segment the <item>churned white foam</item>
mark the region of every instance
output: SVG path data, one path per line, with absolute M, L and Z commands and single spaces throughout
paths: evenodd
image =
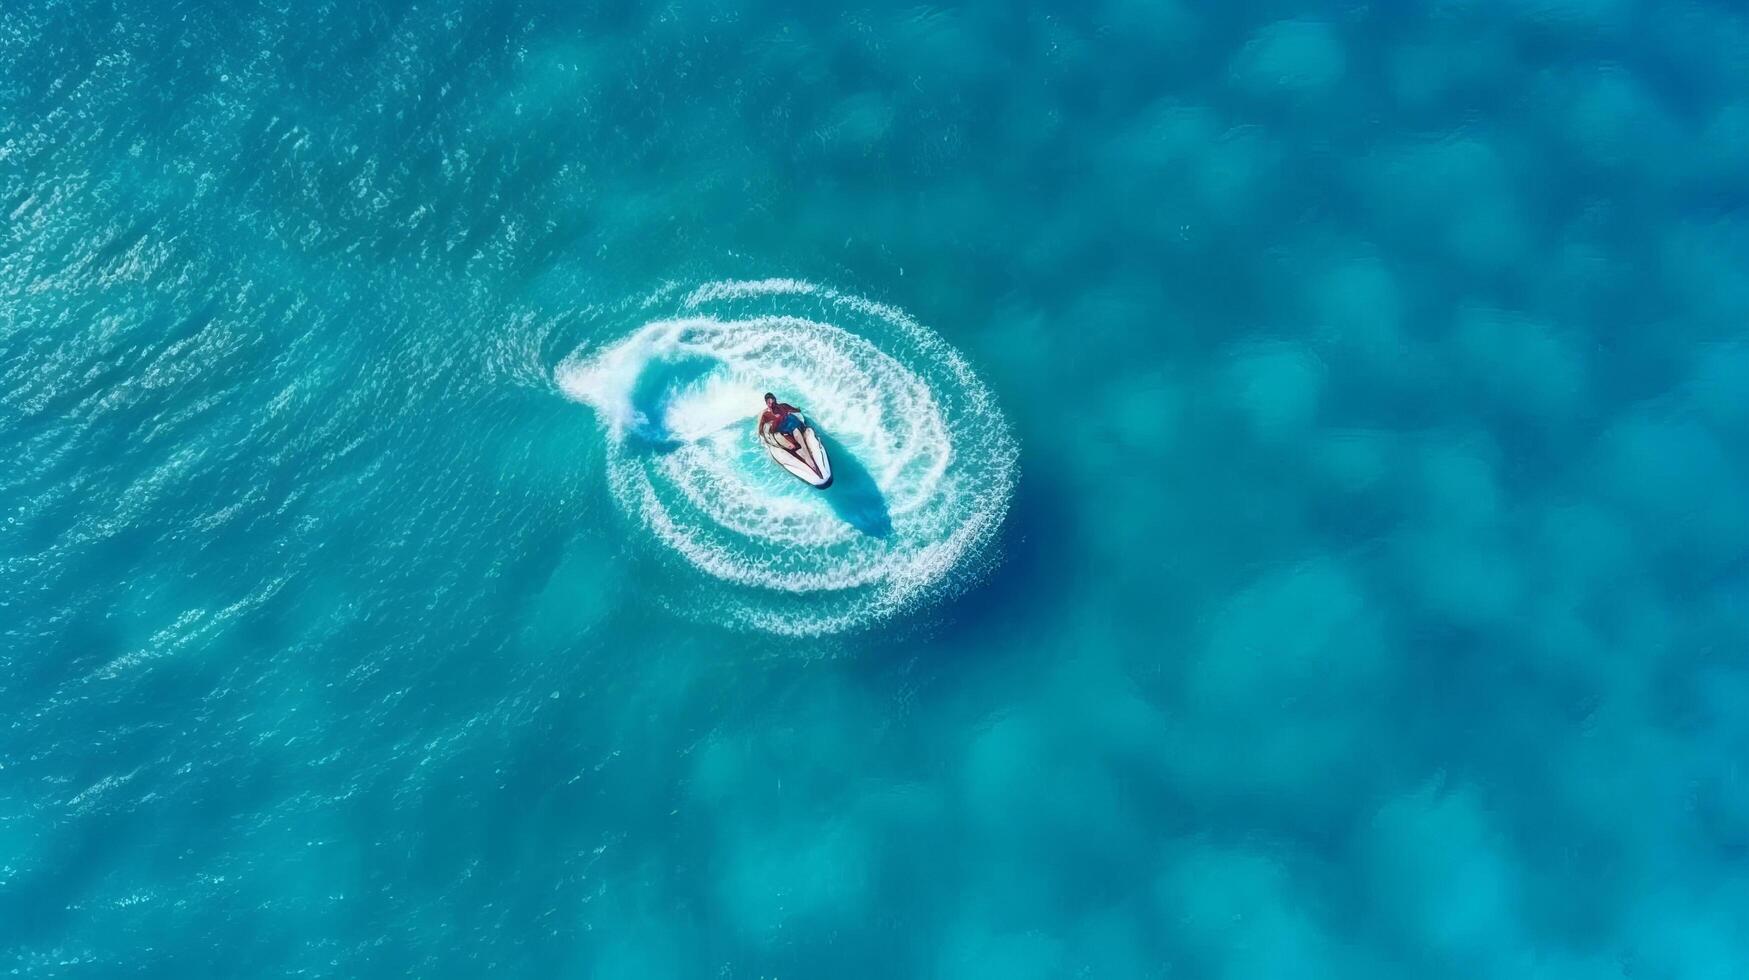
M 607 480 L 613 497 L 634 522 L 699 576 L 684 596 L 684 608 L 730 624 L 796 635 L 815 635 L 863 626 L 969 582 L 1006 511 L 1015 480 L 1017 450 L 992 396 L 959 354 L 933 333 L 896 309 L 794 279 L 707 283 L 681 295 L 671 288 L 638 308 L 657 315 L 614 341 L 580 350 L 559 365 L 554 378 L 561 392 L 597 411 L 607 443 Z M 835 486 L 821 492 L 797 480 L 769 461 L 752 428 L 767 390 L 802 408 L 826 441 L 835 471 Z
M 819 291 L 813 284 L 798 280 L 783 278 L 770 278 L 761 280 L 733 281 L 721 281 L 700 285 L 685 297 L 684 305 L 689 308 L 695 308 L 714 301 L 744 299 L 769 295 L 809 295 Z

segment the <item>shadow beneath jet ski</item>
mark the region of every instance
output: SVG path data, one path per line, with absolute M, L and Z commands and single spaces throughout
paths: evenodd
M 833 480 L 831 486 L 823 492 L 830 507 L 847 524 L 872 537 L 887 537 L 893 529 L 886 501 L 874 479 L 862 462 L 845 446 L 816 424 L 814 431 L 821 441 L 831 465 Z

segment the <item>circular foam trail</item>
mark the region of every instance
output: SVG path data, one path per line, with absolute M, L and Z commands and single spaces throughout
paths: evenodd
M 816 636 L 872 624 L 963 586 L 977 576 L 991 538 L 1005 516 L 1016 480 L 1017 447 L 992 396 L 962 357 L 937 335 L 894 308 L 794 279 L 708 283 L 685 293 L 665 290 L 642 304 L 648 321 L 615 342 L 578 351 L 558 365 L 554 381 L 565 395 L 593 407 L 603 423 L 608 485 L 619 507 L 691 572 L 682 590 L 666 595 L 673 605 L 721 623 L 790 635 Z M 754 427 L 765 390 L 803 409 L 827 446 L 836 482 L 824 492 L 806 485 L 773 464 L 756 438 Z

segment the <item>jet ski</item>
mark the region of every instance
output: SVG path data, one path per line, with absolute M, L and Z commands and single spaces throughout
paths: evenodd
M 786 438 L 774 432 L 767 432 L 759 437 L 773 461 L 804 482 L 819 489 L 825 489 L 832 484 L 832 472 L 830 462 L 818 435 L 805 417 L 801 417 L 802 425 L 792 432 L 800 445 L 800 450 L 791 449 Z

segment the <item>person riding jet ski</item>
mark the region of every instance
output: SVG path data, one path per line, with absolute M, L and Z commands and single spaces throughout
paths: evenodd
M 801 411 L 798 407 L 785 403 L 779 402 L 774 394 L 767 392 L 763 396 L 766 407 L 759 419 L 757 430 L 762 437 L 768 429 L 772 432 L 783 437 L 792 451 L 801 451 L 802 446 L 796 433 L 804 423 Z
M 757 437 L 765 446 L 772 460 L 792 475 L 817 488 L 824 489 L 832 484 L 831 464 L 818 434 L 798 407 L 778 401 L 773 393 L 764 394 L 766 408 L 759 418 L 756 428 Z

